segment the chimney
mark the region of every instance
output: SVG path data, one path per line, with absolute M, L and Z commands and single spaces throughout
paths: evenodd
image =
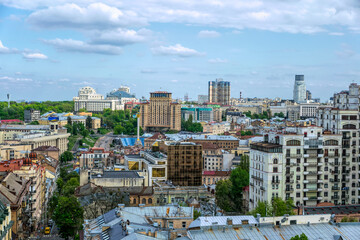
M 233 225 L 233 223 L 232 218 L 227 218 L 227 223 L 226 221 L 227 225 Z

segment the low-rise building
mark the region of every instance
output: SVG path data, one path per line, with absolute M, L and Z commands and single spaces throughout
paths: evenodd
M 222 180 L 226 180 L 230 178 L 230 175 L 231 171 L 203 171 L 202 178 L 202 184 L 208 185 L 212 185 L 217 183 L 218 181 Z
M 1 182 L 0 187 L 0 201 L 4 204 L 10 205 L 11 213 L 11 221 L 13 221 L 12 232 L 19 238 L 25 239 L 28 235 L 31 230 L 29 220 L 31 216 L 31 212 L 30 206 L 27 205 L 29 201 L 29 195 L 28 195 L 31 182 L 23 177 L 20 176 L 10 171 Z
M 110 152 L 109 151 L 105 151 L 104 148 L 96 148 L 94 147 L 89 149 L 89 151 L 83 152 L 82 151 L 79 157 L 80 167 L 81 168 L 85 168 L 89 169 L 96 168 L 100 168 L 108 166 L 107 160 L 110 154 Z

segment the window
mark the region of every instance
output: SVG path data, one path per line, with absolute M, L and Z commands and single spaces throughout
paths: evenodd
M 182 228 L 186 228 L 186 222 L 182 222 Z
M 300 180 L 300 175 L 297 175 L 296 178 L 296 180 Z
M 297 192 L 296 194 L 296 198 L 297 196 L 299 199 L 300 195 L 300 192 Z
M 152 204 L 152 198 L 149 198 L 148 200 L 148 204 Z
M 328 196 L 328 192 L 324 192 L 324 197 L 327 197 Z
M 170 229 L 173 228 L 173 223 L 174 222 L 170 221 L 168 222 L 168 226 Z
M 296 187 L 298 189 L 300 189 L 300 184 L 297 184 Z
M 336 140 L 329 140 L 325 141 L 324 145 L 327 146 L 337 146 L 338 145 L 338 141 Z
M 133 204 L 136 204 L 136 199 L 134 197 L 133 201 Z
M 278 168 L 276 167 L 274 167 L 273 170 L 273 172 L 276 172 L 274 173 L 278 172 Z
M 328 184 L 324 184 L 324 188 L 328 188 Z
M 286 142 L 286 145 L 289 146 L 300 146 L 301 144 L 301 142 L 297 140 L 290 140 Z
M 278 164 L 278 159 L 276 158 L 273 159 L 273 164 Z
M 144 197 L 142 200 L 142 204 L 146 204 L 146 199 Z

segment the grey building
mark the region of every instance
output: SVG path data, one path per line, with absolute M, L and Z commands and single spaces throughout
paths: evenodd
M 40 118 L 40 110 L 30 109 L 26 110 L 24 110 L 24 121 L 27 123 L 33 122 L 34 121 L 38 121 Z
M 218 103 L 222 105 L 229 105 L 230 103 L 230 82 L 226 81 L 223 81 L 223 79 L 219 78 L 215 80 L 217 81 L 209 81 L 208 90 L 208 92 L 209 102 L 214 103 Z

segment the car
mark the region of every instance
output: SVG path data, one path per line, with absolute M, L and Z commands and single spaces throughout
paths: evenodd
M 48 235 L 50 234 L 51 230 L 51 228 L 50 227 L 46 227 L 44 231 L 45 234 Z

